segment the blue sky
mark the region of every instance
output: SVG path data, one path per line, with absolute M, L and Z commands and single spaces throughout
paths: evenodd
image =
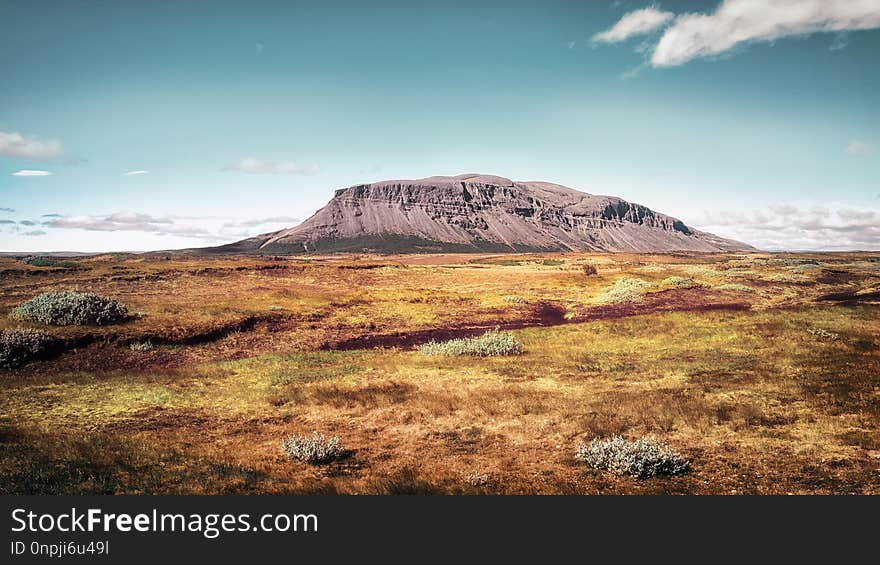
M 210 2 L 57 2 L 5 0 L 0 11 L 0 251 L 87 251 L 164 249 L 217 244 L 295 224 L 327 202 L 335 188 L 376 180 L 481 171 L 520 180 L 551 180 L 589 192 L 621 196 L 683 219 L 687 224 L 770 249 L 880 249 L 880 0 L 846 2 L 727 0 L 720 2 Z

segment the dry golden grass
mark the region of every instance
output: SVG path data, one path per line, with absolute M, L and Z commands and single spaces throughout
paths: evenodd
M 867 254 L 610 255 L 572 255 L 230 258 L 106 256 L 77 260 L 80 270 L 39 268 L 0 258 L 0 313 L 3 327 L 23 326 L 5 316 L 16 304 L 48 289 L 79 289 L 116 297 L 143 315 L 120 326 L 47 328 L 68 346 L 64 354 L 0 374 L 0 493 L 880 493 L 880 256 Z M 639 480 L 592 473 L 573 459 L 578 442 L 614 435 L 659 437 L 691 460 L 693 470 L 684 476 Z M 524 347 L 523 355 L 487 358 L 422 356 L 413 348 L 429 340 L 475 335 L 499 327 L 513 331 Z M 337 434 L 351 453 L 330 465 L 313 466 L 292 462 L 281 452 L 279 440 L 289 433 Z M 623 276 L 651 283 L 643 302 L 600 304 L 596 297 Z M 700 284 L 671 286 L 670 277 L 691 278 Z M 152 350 L 132 351 L 130 342 L 153 342 Z M 597 265 L 598 275 L 584 275 L 583 264 Z

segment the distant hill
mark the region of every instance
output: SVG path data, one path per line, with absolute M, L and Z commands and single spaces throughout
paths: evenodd
M 200 249 L 197 253 L 255 253 L 292 254 L 372 251 L 382 253 L 445 252 L 621 251 L 640 252 L 694 251 L 707 252 L 755 250 L 749 245 L 690 228 L 680 220 L 613 196 L 592 195 L 550 182 L 517 182 L 501 177 L 477 174 L 465 174 L 456 176 L 438 176 L 415 180 L 393 180 L 353 186 L 338 190 L 327 205 L 297 226 L 218 247 Z

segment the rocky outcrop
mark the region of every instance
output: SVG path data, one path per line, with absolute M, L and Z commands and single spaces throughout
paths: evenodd
M 474 174 L 450 177 L 433 177 L 416 180 L 396 180 L 357 185 L 338 190 L 328 204 L 300 225 L 214 249 L 227 252 L 294 253 L 321 253 L 343 251 L 407 252 L 602 251 L 659 252 L 668 251 L 720 251 L 751 250 L 751 246 L 690 228 L 680 220 L 616 197 L 588 194 L 556 184 L 544 182 L 515 182 L 502 177 Z

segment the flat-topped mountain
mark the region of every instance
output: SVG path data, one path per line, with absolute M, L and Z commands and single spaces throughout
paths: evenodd
M 475 174 L 438 176 L 415 180 L 393 180 L 357 185 L 337 190 L 329 203 L 300 225 L 202 251 L 289 254 L 370 251 L 384 253 L 434 252 L 630 251 L 638 252 L 699 251 L 703 252 L 753 250 L 749 245 L 690 228 L 678 219 L 616 197 L 589 194 L 550 182 L 517 182 L 503 177 Z

